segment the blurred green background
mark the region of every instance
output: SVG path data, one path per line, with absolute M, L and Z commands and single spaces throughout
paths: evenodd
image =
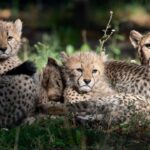
M 59 51 L 66 51 L 69 53 L 73 53 L 78 50 L 98 50 L 99 40 L 103 36 L 103 31 L 108 21 L 110 15 L 109 12 L 111 10 L 114 12 L 110 30 L 115 29 L 116 31 L 111 38 L 105 45 L 107 53 L 112 57 L 116 59 L 136 59 L 136 52 L 131 45 L 128 37 L 131 30 L 134 29 L 139 31 L 143 33 L 149 31 L 150 25 L 150 0 L 121 0 L 117 1 L 107 0 L 26 0 L 0 0 L 0 18 L 6 20 L 14 20 L 19 17 L 23 22 L 23 44 L 21 52 L 20 50 L 20 55 L 23 60 L 30 58 L 36 62 L 39 69 L 45 64 L 48 56 L 51 56 L 59 60 Z

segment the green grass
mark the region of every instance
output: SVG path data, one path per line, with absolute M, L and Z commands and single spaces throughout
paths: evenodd
M 128 135 L 119 135 L 119 133 L 105 133 L 99 130 L 90 129 L 79 127 L 74 127 L 69 122 L 68 124 L 68 120 L 61 118 L 53 119 L 49 119 L 37 121 L 34 124 L 30 125 L 25 125 L 20 127 L 19 139 L 18 144 L 18 150 L 147 150 L 150 148 L 150 144 L 145 140 L 139 139 L 135 139 L 135 137 L 131 137 Z M 0 132 L 0 150 L 13 150 L 17 131 L 18 128 L 13 128 L 8 131 L 2 130 Z

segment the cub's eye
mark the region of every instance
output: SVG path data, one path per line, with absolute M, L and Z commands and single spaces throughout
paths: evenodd
M 92 72 L 92 73 L 96 73 L 97 71 L 97 69 L 93 69 Z
M 8 41 L 12 40 L 14 38 L 12 36 L 8 36 Z
M 82 73 L 83 71 L 83 69 L 82 68 L 78 68 L 76 69 L 77 71 Z
M 148 43 L 146 44 L 145 45 L 149 50 L 150 48 L 150 43 Z

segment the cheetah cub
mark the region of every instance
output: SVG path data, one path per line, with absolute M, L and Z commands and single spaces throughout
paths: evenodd
M 144 114 L 144 119 L 149 120 L 150 110 L 150 102 L 144 96 L 140 95 L 136 95 L 121 93 L 123 94 L 117 94 L 109 85 L 105 77 L 105 66 L 102 56 L 92 52 L 84 52 L 82 53 L 78 53 L 72 56 L 68 56 L 64 53 L 62 53 L 62 57 L 64 78 L 66 82 L 66 87 L 64 91 L 64 97 L 66 104 L 66 106 L 70 112 L 74 113 L 74 114 L 77 119 L 95 122 L 95 121 L 107 125 L 111 122 L 112 124 L 116 124 L 124 122 L 128 122 L 132 117 L 134 115 Z
M 58 115 L 62 115 L 64 114 L 64 110 L 63 101 L 64 103 L 63 96 L 64 84 L 63 82 L 61 68 L 54 59 L 49 57 L 48 60 L 46 67 L 45 66 L 40 74 L 40 94 L 39 94 L 40 96 L 38 104 L 38 108 L 40 109 L 41 113 L 47 114 Z
M 22 25 L 22 23 L 20 19 L 18 19 L 13 23 L 14 22 L 0 21 L 0 75 L 1 75 L 17 66 L 21 63 L 21 62 L 17 55 L 19 49 L 21 44 Z
M 42 78 L 42 83 L 41 83 L 43 88 L 44 88 L 46 92 L 47 90 L 47 96 L 48 94 L 49 101 L 62 101 L 63 103 L 62 93 L 63 95 L 64 84 L 62 78 L 61 68 L 58 64 L 53 58 L 49 57 L 48 60 L 46 67 L 44 67 L 42 71 L 42 75 L 43 79 Z
M 132 30 L 129 37 L 132 44 L 138 51 L 138 56 L 140 59 L 142 66 L 131 63 L 129 63 L 121 61 L 106 61 L 105 66 L 105 71 L 107 79 L 108 79 L 117 92 L 131 93 L 136 94 L 141 94 L 147 97 L 149 97 L 150 96 L 149 89 L 149 83 L 150 79 L 149 74 L 150 76 L 150 70 L 148 66 L 149 66 L 150 54 L 149 50 L 150 46 L 150 33 L 143 35 L 138 32 L 134 30 Z

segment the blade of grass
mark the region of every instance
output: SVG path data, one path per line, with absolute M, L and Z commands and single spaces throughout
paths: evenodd
M 14 150 L 18 150 L 19 137 L 20 133 L 20 129 L 21 127 L 20 126 L 16 128 L 16 133 L 14 146 Z

